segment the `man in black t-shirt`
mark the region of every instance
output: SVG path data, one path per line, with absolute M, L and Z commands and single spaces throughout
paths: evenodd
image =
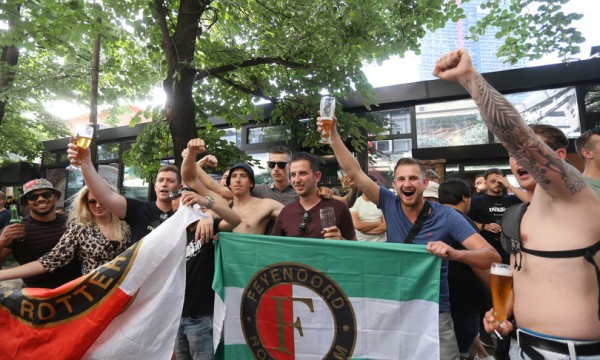
M 25 264 L 38 259 L 52 249 L 57 243 L 65 231 L 66 216 L 55 213 L 54 208 L 61 194 L 47 179 L 36 179 L 28 182 L 23 186 L 24 192 L 20 199 L 21 205 L 29 207 L 30 215 L 21 222 L 9 225 L 5 227 L 0 235 L 0 261 L 5 259 L 11 253 L 19 263 Z M 81 264 L 77 259 L 51 273 L 47 273 L 23 279 L 24 287 L 55 288 L 81 276 Z
M 141 239 L 173 214 L 170 193 L 180 187 L 181 179 L 178 168 L 173 165 L 164 165 L 159 168 L 154 187 L 157 198 L 155 202 L 142 201 L 125 197 L 111 190 L 110 185 L 100 176 L 91 162 L 89 149 L 78 150 L 78 148 L 74 143 L 70 143 L 67 151 L 69 160 L 80 158 L 82 163 L 81 168 L 85 182 L 89 189 L 103 206 L 119 218 L 125 220 L 131 228 L 131 242 L 135 243 Z
M 6 195 L 4 192 L 0 191 L 0 231 L 6 226 L 9 224 L 10 220 L 10 212 L 9 210 L 5 208 L 6 200 Z
M 470 209 L 467 216 L 477 223 L 477 227 L 481 231 L 481 235 L 496 249 L 501 256 L 504 263 L 509 263 L 509 256 L 500 244 L 501 222 L 504 211 L 510 206 L 521 202 L 517 196 L 504 193 L 505 188 L 500 178 L 505 177 L 499 168 L 490 168 L 484 174 L 487 189 L 485 194 L 478 195 L 472 198 Z

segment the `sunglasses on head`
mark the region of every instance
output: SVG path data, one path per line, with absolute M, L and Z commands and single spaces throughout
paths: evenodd
M 311 216 L 309 212 L 305 212 L 303 215 L 303 221 L 300 225 L 299 228 L 302 233 L 305 233 L 307 230 L 307 223 L 311 220 Z
M 275 166 L 280 167 L 278 168 L 283 169 L 287 166 L 288 162 L 276 162 L 268 161 L 267 164 L 270 169 L 276 168 L 275 167 Z
M 27 200 L 30 201 L 35 201 L 41 196 L 45 199 L 49 199 L 52 197 L 53 193 L 52 191 L 47 191 L 43 192 L 34 194 L 29 194 L 25 195 Z

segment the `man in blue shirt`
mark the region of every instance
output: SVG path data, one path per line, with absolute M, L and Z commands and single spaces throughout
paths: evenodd
M 449 295 L 447 278 L 448 274 L 448 261 L 458 261 L 480 269 L 489 269 L 491 263 L 501 261 L 500 256 L 462 216 L 452 209 L 438 203 L 430 203 L 431 209 L 428 217 L 412 243 L 426 245 L 429 252 L 443 259 L 441 271 L 439 331 L 440 335 L 440 359 L 458 359 L 459 355 L 457 343 L 450 314 Z M 429 182 L 425 177 L 426 168 L 421 161 L 410 158 L 399 159 L 394 170 L 394 187 L 396 194 L 389 190 L 376 184 L 362 171 L 358 162 L 346 147 L 337 132 L 335 119 L 334 119 L 331 132 L 332 148 L 341 167 L 363 193 L 382 209 L 387 225 L 388 242 L 403 243 L 425 205 L 423 193 Z M 450 245 L 452 241 L 460 242 L 467 250 L 456 250 Z

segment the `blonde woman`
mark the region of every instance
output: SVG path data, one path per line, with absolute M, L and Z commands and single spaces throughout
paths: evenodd
M 25 278 L 53 271 L 69 263 L 76 258 L 82 263 L 82 274 L 86 274 L 101 265 L 112 260 L 129 246 L 130 230 L 127 224 L 120 220 L 106 209 L 97 201 L 95 196 L 85 186 L 74 195 L 72 205 L 69 211 L 69 216 L 66 230 L 54 248 L 37 260 L 14 268 L 0 271 L 0 281 L 18 278 Z

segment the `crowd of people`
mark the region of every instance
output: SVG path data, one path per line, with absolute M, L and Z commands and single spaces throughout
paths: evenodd
M 20 266 L 0 271 L 0 280 L 23 278 L 24 287 L 56 288 L 109 261 L 157 227 L 181 206 L 199 205 L 208 216 L 189 226 L 186 253 L 186 291 L 173 357 L 180 359 L 210 359 L 213 353 L 212 322 L 214 293 L 211 287 L 214 270 L 214 243 L 220 231 L 268 235 L 415 244 L 425 245 L 430 253 L 441 258 L 439 312 L 440 359 L 515 359 L 600 359 L 600 273 L 599 269 L 600 223 L 593 220 L 600 211 L 600 133 L 597 129 L 585 131 L 574 143 L 585 164 L 583 175 L 565 161 L 568 140 L 562 131 L 549 125 L 526 125 L 516 109 L 473 68 L 468 54 L 460 50 L 445 55 L 437 63 L 433 74 L 444 80 L 459 82 L 476 102 L 485 123 L 509 151 L 511 171 L 521 187 L 511 184 L 500 169 L 492 168 L 477 176 L 472 184 L 460 179 L 445 180 L 417 159 L 400 158 L 393 171 L 393 191 L 378 183 L 377 178 L 364 172 L 337 132 L 334 117 L 330 145 L 345 175 L 341 180 L 348 192 L 343 196 L 319 184 L 322 175 L 318 158 L 306 152 L 291 153 L 284 145 L 271 148 L 268 154 L 271 183 L 256 184 L 253 167 L 245 163 L 232 164 L 218 182 L 205 172 L 205 167 L 219 164 L 215 154 L 207 154 L 205 141 L 193 138 L 184 151 L 181 170 L 169 164 L 159 168 L 154 187 L 156 201 L 141 201 L 120 195 L 96 172 L 88 149 L 82 150 L 72 142 L 67 149 L 69 159 L 79 158 L 85 185 L 70 201 L 68 217 L 55 211 L 61 193 L 47 179 L 35 179 L 24 184 L 19 202 L 30 214 L 19 223 L 10 224 L 5 194 L 0 192 L 0 262 L 11 253 Z M 515 267 L 508 321 L 497 321 L 490 310 L 489 269 L 497 261 Z M 503 227 L 519 228 L 520 253 L 514 253 L 502 245 Z M 323 228 L 319 212 L 330 207 L 335 215 L 335 223 Z M 521 216 L 508 222 L 503 215 L 512 205 L 521 206 Z M 317 117 L 319 131 L 324 123 Z

